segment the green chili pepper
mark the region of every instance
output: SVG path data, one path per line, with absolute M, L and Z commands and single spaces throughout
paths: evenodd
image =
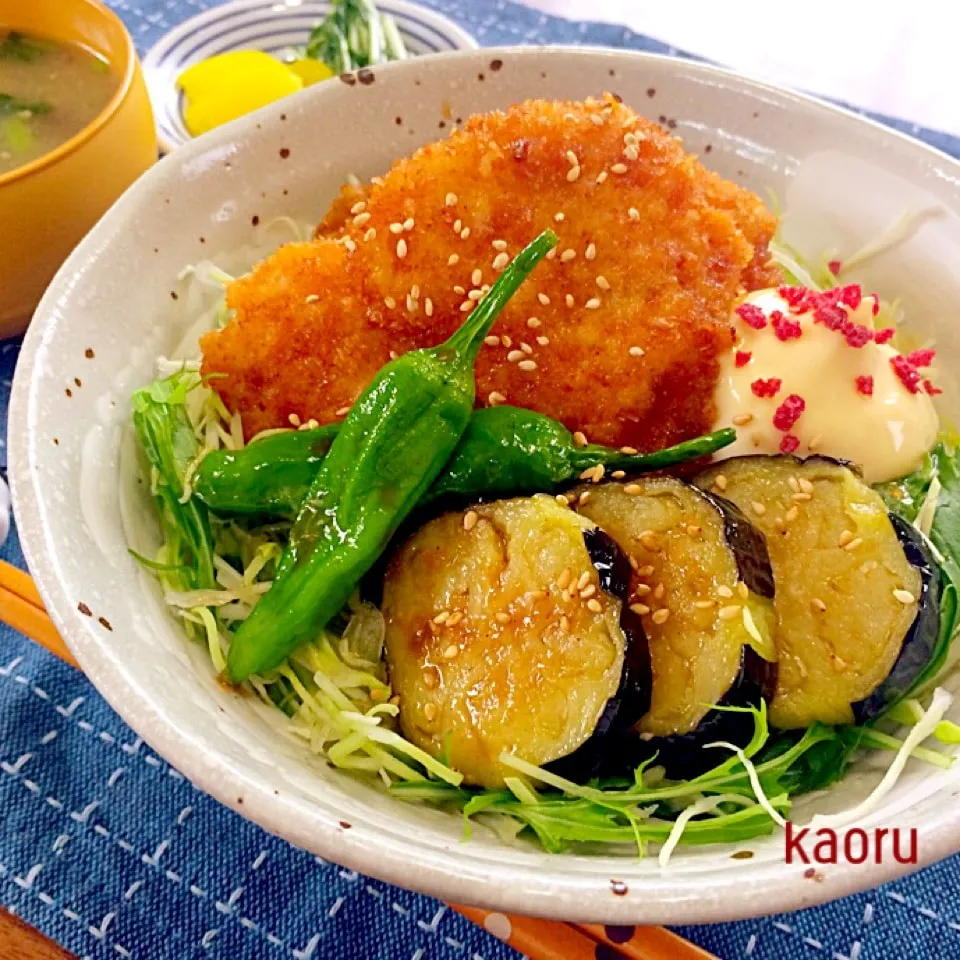
M 583 471 L 602 463 L 607 469 L 636 474 L 668 468 L 713 453 L 735 441 L 735 430 L 728 428 L 652 453 L 630 455 L 599 445 L 576 446 L 570 432 L 557 422 L 541 414 L 507 405 L 475 411 L 450 461 L 424 496 L 424 504 L 443 496 L 470 498 L 495 494 L 519 494 L 553 490 L 578 478 Z M 294 517 L 339 426 L 334 424 L 315 429 L 282 433 L 263 438 L 238 451 L 218 451 L 207 455 L 194 475 L 192 492 L 216 514 L 254 516 L 266 519 Z
M 239 628 L 230 647 L 226 670 L 234 683 L 278 665 L 302 642 L 314 638 L 345 602 L 360 579 L 379 557 L 398 526 L 425 494 L 454 451 L 469 421 L 475 398 L 474 364 L 483 340 L 500 311 L 535 266 L 557 242 L 556 234 L 546 230 L 522 251 L 505 270 L 459 330 L 438 347 L 409 352 L 384 366 L 347 414 L 302 503 L 272 585 Z

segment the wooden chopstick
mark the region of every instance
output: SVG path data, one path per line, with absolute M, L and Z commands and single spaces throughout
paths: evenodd
M 606 954 L 612 959 L 619 956 L 627 960 L 718 960 L 715 956 L 662 927 L 636 926 L 628 936 L 627 928 L 596 925 L 575 925 L 484 910 L 477 908 L 451 904 L 451 908 L 505 941 L 531 960 L 594 960 L 598 955 L 597 944 L 605 944 L 612 952 Z M 79 665 L 62 639 L 44 607 L 39 592 L 28 573 L 0 559 L 0 619 L 77 669 Z

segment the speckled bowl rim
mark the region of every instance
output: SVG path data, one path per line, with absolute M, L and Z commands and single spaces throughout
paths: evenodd
M 468 847 L 425 852 L 414 836 L 378 835 L 376 843 L 340 828 L 334 816 L 292 796 L 277 796 L 266 785 L 219 756 L 205 754 L 203 730 L 175 728 L 149 701 L 131 697 L 125 670 L 113 661 L 106 640 L 92 638 L 61 582 L 57 543 L 53 541 L 38 501 L 38 390 L 34 374 L 41 348 L 57 335 L 57 313 L 69 291 L 76 296 L 76 277 L 107 240 L 112 222 L 133 214 L 150 194 L 155 167 L 127 192 L 67 260 L 43 298 L 25 339 L 15 377 L 10 410 L 10 480 L 23 551 L 51 616 L 91 681 L 134 731 L 199 787 L 238 813 L 296 845 L 362 873 L 443 899 L 517 913 L 565 920 L 616 923 L 701 923 L 746 918 L 809 906 L 879 885 L 960 850 L 960 811 L 953 792 L 920 829 L 919 864 L 832 865 L 828 883 L 816 883 L 779 861 L 736 870 L 726 882 L 665 872 L 644 877 L 625 897 L 611 896 L 610 878 L 563 869 L 563 855 L 556 857 L 556 872 L 486 860 L 471 860 Z M 436 59 L 462 59 L 465 69 L 490 59 L 552 57 L 551 63 L 602 58 L 612 66 L 626 58 L 636 58 L 659 70 L 680 71 L 723 86 L 731 91 L 765 99 L 849 126 L 857 125 L 880 146 L 892 145 L 915 156 L 918 168 L 933 166 L 955 187 L 954 212 L 960 213 L 960 163 L 925 144 L 838 107 L 705 64 L 644 53 L 585 47 L 504 47 L 440 54 Z M 181 148 L 198 154 L 252 133 L 256 118 L 278 108 L 274 105 Z M 378 79 L 386 80 L 418 61 L 405 61 L 378 68 Z

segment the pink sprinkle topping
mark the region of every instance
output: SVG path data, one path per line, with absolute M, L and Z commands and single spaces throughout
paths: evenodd
M 942 390 L 934 385 L 930 379 L 923 379 L 923 388 L 927 394 L 933 396 L 942 394 Z
M 857 392 L 865 396 L 872 396 L 874 391 L 874 378 L 869 375 L 856 376 L 856 386 Z
M 839 288 L 839 299 L 841 303 L 853 310 L 855 310 L 859 307 L 862 300 L 862 290 L 859 284 L 852 284 Z
M 830 271 L 834 276 L 838 276 L 840 272 L 842 264 L 840 260 L 836 259 L 829 261 L 827 265 Z
M 760 398 L 772 398 L 778 393 L 782 385 L 782 380 L 778 378 L 769 378 L 765 380 L 759 378 L 751 383 L 751 389 L 754 395 Z
M 783 432 L 789 431 L 801 416 L 805 409 L 805 400 L 797 394 L 791 394 L 782 402 L 775 412 L 773 418 L 773 424 L 775 428 Z
M 921 381 L 921 377 L 915 366 L 912 364 L 908 358 L 898 354 L 890 359 L 890 363 L 893 369 L 907 390 L 911 393 L 915 394 L 919 392 L 919 386 Z
M 815 322 L 820 322 L 825 324 L 828 329 L 836 331 L 841 328 L 847 319 L 847 315 L 844 309 L 836 303 L 826 302 L 821 302 L 815 309 L 814 314 Z
M 795 338 L 799 338 L 802 334 L 801 326 L 798 320 L 786 316 L 780 311 L 774 311 L 771 315 L 771 323 L 776 336 L 779 340 L 784 341 Z
M 872 313 L 875 317 L 879 312 L 880 306 L 880 302 L 878 294 L 871 294 L 869 295 L 873 300 Z
M 767 325 L 767 320 L 763 310 L 753 304 L 748 303 L 744 303 L 736 308 L 737 315 L 749 326 L 757 330 L 764 329 Z
M 799 447 L 799 440 L 795 435 L 787 433 L 782 437 L 780 444 L 780 452 L 786 454 L 793 454 Z
M 739 350 L 735 352 L 735 365 L 737 368 L 741 368 L 747 364 L 752 359 L 752 352 Z
M 778 291 L 780 295 L 787 303 L 792 313 L 801 314 L 814 308 L 819 303 L 819 296 L 816 292 L 802 286 L 781 286 Z
M 885 344 L 890 341 L 896 332 L 895 328 L 885 328 L 878 331 L 876 331 L 873 338 L 876 343 L 881 344 Z
M 906 359 L 915 367 L 920 368 L 930 366 L 935 357 L 935 350 L 931 349 L 921 349 L 911 352 Z
M 861 348 L 873 339 L 873 332 L 866 326 L 847 320 L 842 327 L 842 331 L 848 345 L 855 348 Z

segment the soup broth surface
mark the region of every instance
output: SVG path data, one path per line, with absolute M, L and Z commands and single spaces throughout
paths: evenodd
M 75 135 L 92 121 L 107 104 L 119 85 L 119 79 L 104 60 L 83 47 L 9 31 L 0 24 L 0 176 L 46 154 Z

